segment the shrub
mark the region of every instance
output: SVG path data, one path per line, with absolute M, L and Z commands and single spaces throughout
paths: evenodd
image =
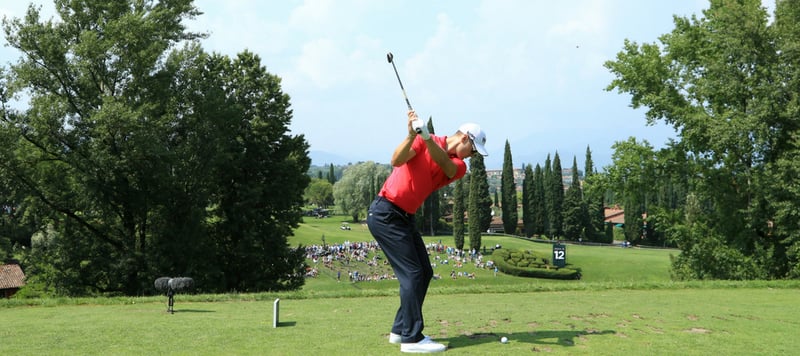
M 581 269 L 576 267 L 571 267 L 559 268 L 550 264 L 549 258 L 543 254 L 528 250 L 519 250 L 499 249 L 492 252 L 492 257 L 498 269 L 504 273 L 516 276 L 538 278 L 561 279 L 565 280 L 581 278 Z

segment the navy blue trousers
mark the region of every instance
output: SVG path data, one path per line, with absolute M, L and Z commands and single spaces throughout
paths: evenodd
M 402 336 L 402 343 L 416 343 L 423 339 L 424 321 L 422 311 L 423 304 L 433 273 L 427 251 L 421 235 L 416 228 L 413 214 L 409 214 L 382 197 L 378 197 L 370 206 L 368 211 L 367 224 L 370 231 L 390 263 L 399 282 L 400 307 L 397 311 L 391 331 Z

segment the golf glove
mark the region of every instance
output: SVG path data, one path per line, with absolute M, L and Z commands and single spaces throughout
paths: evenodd
M 427 126 L 422 121 L 422 120 L 417 119 L 412 122 L 412 127 L 417 133 L 417 134 L 421 135 L 424 140 L 428 140 L 430 139 L 430 135 L 428 131 Z

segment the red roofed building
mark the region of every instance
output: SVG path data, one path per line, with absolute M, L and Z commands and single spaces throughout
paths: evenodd
M 610 223 L 616 225 L 624 225 L 625 222 L 624 209 L 621 209 L 618 205 L 613 207 L 605 207 L 605 222 Z
M 18 264 L 4 264 L 0 266 L 0 297 L 9 298 L 15 294 L 21 287 L 25 285 L 25 276 L 22 270 Z

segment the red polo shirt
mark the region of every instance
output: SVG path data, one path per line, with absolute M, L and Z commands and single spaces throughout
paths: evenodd
M 415 156 L 401 166 L 395 167 L 385 182 L 379 194 L 399 207 L 409 214 L 414 214 L 429 195 L 440 188 L 449 184 L 459 179 L 465 175 L 467 167 L 463 160 L 455 156 L 450 156 L 451 161 L 455 163 L 457 167 L 456 173 L 452 178 L 448 178 L 439 165 L 431 158 L 426 145 L 421 136 L 417 136 L 412 144 L 412 149 L 416 152 Z M 436 144 L 446 150 L 446 136 L 440 136 L 430 135 Z

